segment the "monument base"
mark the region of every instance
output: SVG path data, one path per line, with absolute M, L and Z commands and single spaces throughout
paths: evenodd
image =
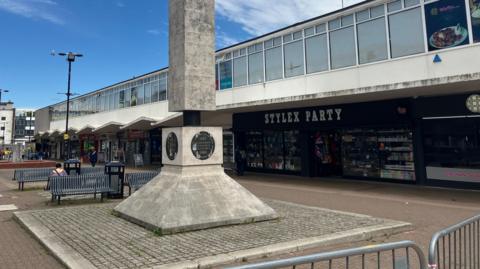
M 114 208 L 114 212 L 126 219 L 161 234 L 168 234 L 203 229 L 227 225 L 247 223 L 269 220 L 277 218 L 275 211 L 227 175 L 221 165 L 183 166 L 165 165 L 159 175 L 124 201 Z

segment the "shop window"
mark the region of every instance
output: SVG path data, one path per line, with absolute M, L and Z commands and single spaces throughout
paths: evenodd
M 304 59 L 303 42 L 304 41 L 301 40 L 290 43 L 284 45 L 284 54 L 285 64 L 284 68 L 285 73 L 285 77 L 290 77 L 302 75 L 304 74 Z
M 425 5 L 425 15 L 427 34 L 428 47 L 430 51 L 464 45 L 469 43 L 468 34 L 469 36 L 467 23 L 465 2 L 456 0 L 442 0 Z
M 284 138 L 285 160 L 285 170 L 290 171 L 301 171 L 301 159 L 299 131 L 284 131 Z
M 281 47 L 277 47 L 275 48 L 267 49 L 265 52 L 266 80 L 269 81 L 273 80 L 280 79 L 283 77 L 282 70 L 282 52 Z
M 373 62 L 387 59 L 387 46 L 386 31 L 385 20 L 383 17 L 377 19 L 365 22 L 358 24 L 357 29 L 358 43 L 359 59 L 359 63 L 361 64 Z
M 242 86 L 247 84 L 247 61 L 246 56 L 242 56 L 233 60 L 233 79 L 234 87 L 237 87 Z
M 334 69 L 351 66 L 356 64 L 355 42 L 354 33 L 354 28 L 352 26 L 331 32 L 330 33 L 330 44 L 331 64 L 331 68 Z
M 428 179 L 471 182 L 480 183 L 480 121 L 477 119 L 463 119 L 424 120 L 424 142 L 425 160 Z
M 232 87 L 232 62 L 230 59 L 229 61 L 225 61 L 220 63 L 219 65 L 220 85 L 220 90 L 227 89 Z
M 276 131 L 264 131 L 264 158 L 265 168 L 269 169 L 278 170 L 284 170 L 283 142 L 283 133 Z
M 305 46 L 306 52 L 306 70 L 308 74 L 311 73 L 323 71 L 328 70 L 328 50 L 327 37 L 325 33 L 320 35 L 314 36 L 306 39 L 305 42 L 306 48 Z
M 389 16 L 389 29 L 390 37 L 391 57 L 393 58 L 421 53 L 425 51 L 423 33 L 421 9 L 419 8 L 416 8 L 400 12 Z
M 247 132 L 246 135 L 246 151 L 247 167 L 252 168 L 263 168 L 263 136 L 261 132 Z
M 263 52 L 257 52 L 259 53 L 255 53 L 248 56 L 248 63 L 249 71 L 248 69 L 249 84 L 253 84 L 263 82 L 264 77 L 263 68 Z

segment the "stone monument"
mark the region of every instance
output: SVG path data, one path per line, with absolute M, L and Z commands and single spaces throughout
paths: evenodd
M 169 104 L 169 111 L 183 112 L 183 126 L 175 128 L 163 128 L 162 133 L 162 161 L 164 165 L 160 174 L 150 182 L 114 208 L 115 213 L 124 218 L 147 228 L 166 234 L 209 228 L 225 225 L 247 223 L 277 218 L 276 212 L 235 181 L 225 174 L 222 166 L 223 160 L 223 139 L 221 127 L 201 127 L 201 111 L 211 111 L 216 109 L 214 60 L 215 54 L 214 0 L 169 0 L 169 7 Z

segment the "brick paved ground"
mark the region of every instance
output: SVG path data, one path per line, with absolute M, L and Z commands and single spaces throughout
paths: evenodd
M 473 215 L 480 214 L 480 192 L 430 188 L 395 184 L 385 184 L 350 180 L 334 179 L 304 178 L 287 176 L 252 174 L 247 173 L 245 177 L 238 178 L 240 183 L 258 196 L 326 208 L 371 215 L 376 217 L 400 220 L 412 223 L 416 227 L 413 231 L 390 237 L 385 239 L 359 243 L 337 245 L 325 248 L 317 248 L 301 252 L 302 254 L 320 251 L 387 241 L 394 241 L 404 239 L 409 239 L 417 241 L 425 251 L 431 236 L 435 231 Z M 0 212 L 0 268 L 63 268 L 60 264 L 16 222 L 12 220 L 10 211 Z M 0 170 L 0 200 L 0 204 L 16 204 L 21 210 L 30 209 L 59 207 L 46 204 L 47 198 L 41 196 L 39 189 L 31 189 L 32 184 L 28 184 L 28 190 L 24 192 L 16 191 L 16 185 L 11 179 L 13 171 Z M 81 203 L 65 202 L 65 206 Z M 93 203 L 90 199 L 85 203 Z
M 99 268 L 149 268 L 153 266 L 170 264 L 187 261 L 193 261 L 201 258 L 260 247 L 302 239 L 338 234 L 351 231 L 359 231 L 367 228 L 374 229 L 381 229 L 401 223 L 355 214 L 349 214 L 270 200 L 266 202 L 273 207 L 281 217 L 279 220 L 217 228 L 180 234 L 164 236 L 156 236 L 151 232 L 111 214 L 114 204 L 72 207 L 25 212 L 20 217 L 27 216 L 33 218 L 35 223 L 47 229 L 65 244 L 88 260 L 95 266 Z

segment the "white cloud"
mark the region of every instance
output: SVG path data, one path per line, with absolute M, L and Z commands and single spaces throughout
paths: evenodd
M 217 46 L 221 48 L 230 46 L 231 45 L 239 43 L 240 41 L 237 39 L 218 29 L 217 28 L 216 36 Z
M 278 0 L 274 1 L 268 0 L 250 0 L 246 1 L 232 0 L 216 0 L 216 9 L 219 15 L 231 21 L 241 25 L 242 29 L 248 33 L 255 36 L 261 35 L 286 26 L 336 10 L 341 8 L 342 0 Z M 344 0 L 345 7 L 346 6 L 360 2 L 363 0 Z
M 151 29 L 147 30 L 147 33 L 154 35 L 160 35 L 161 33 L 161 31 L 157 29 Z
M 10 13 L 22 16 L 26 18 L 44 20 L 52 23 L 61 25 L 65 24 L 64 20 L 45 7 L 46 5 L 50 6 L 57 5 L 57 3 L 51 0 L 0 0 L 0 9 Z

